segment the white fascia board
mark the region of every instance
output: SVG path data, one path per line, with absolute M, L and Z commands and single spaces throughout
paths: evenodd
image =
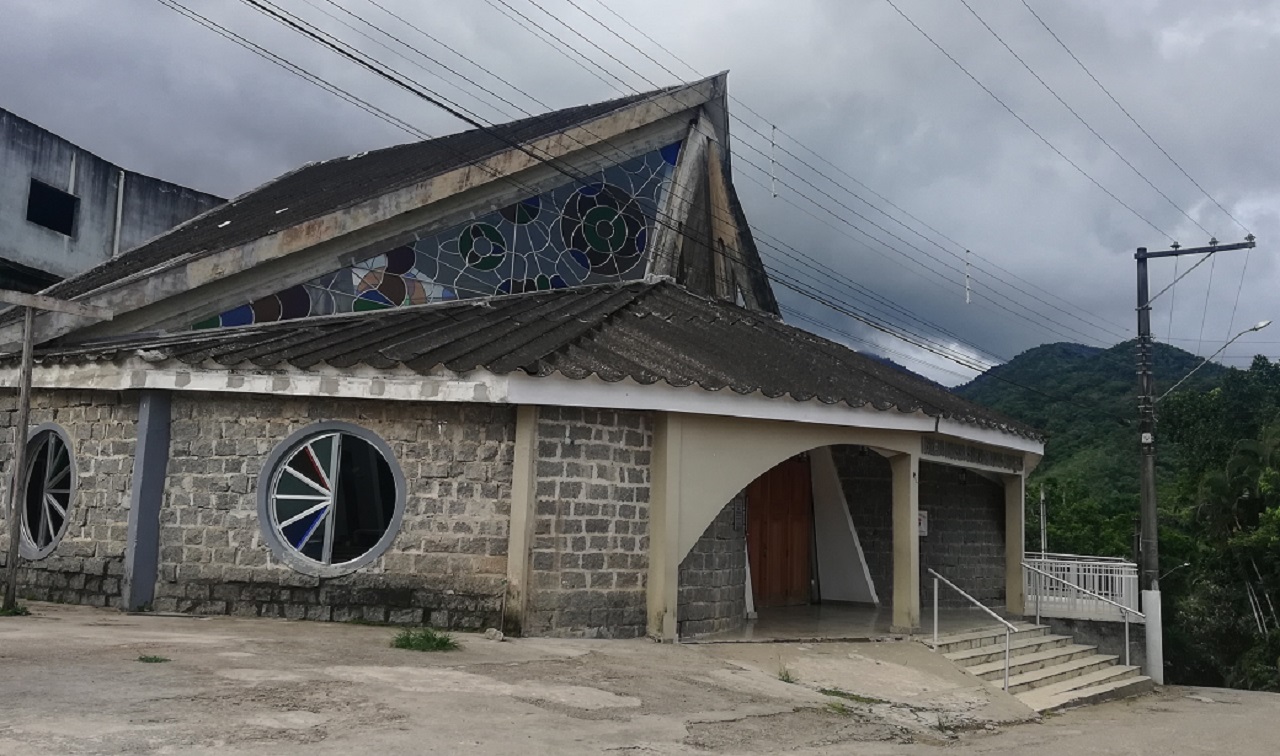
M 501 376 L 481 369 L 459 375 L 443 369 L 427 376 L 407 369 L 380 370 L 363 366 L 344 369 L 321 366 L 307 370 L 286 366 L 276 370 L 192 366 L 173 360 L 150 362 L 137 356 L 115 362 L 37 365 L 32 375 L 35 389 L 108 390 L 148 389 L 341 398 L 364 398 L 402 401 L 465 402 L 674 412 L 848 427 L 944 434 L 955 438 L 1034 455 L 1043 455 L 1043 444 L 1023 437 L 956 421 L 930 417 L 919 411 L 913 413 L 791 399 L 787 396 L 771 398 L 758 393 L 743 395 L 728 389 L 713 391 L 696 386 L 674 387 L 664 383 L 644 385 L 628 379 L 610 383 L 594 376 L 576 380 L 560 375 L 537 377 L 516 373 Z M 17 388 L 20 371 L 13 367 L 0 370 L 0 387 Z
M 33 387 L 38 389 L 95 390 L 109 391 L 146 389 L 340 398 L 358 398 L 412 401 L 506 403 L 506 378 L 482 371 L 463 377 L 444 371 L 436 375 L 422 375 L 412 371 L 379 371 L 369 368 L 346 370 L 328 368 L 306 371 L 289 368 L 278 370 L 192 367 L 175 361 L 152 363 L 136 357 L 120 362 L 101 362 L 72 365 L 40 365 L 33 370 Z M 19 380 L 18 369 L 0 369 L 0 387 L 16 388 Z
M 1044 455 L 1044 443 L 1021 435 L 943 418 L 938 418 L 936 432 L 969 441 L 1019 451 L 1025 454 Z

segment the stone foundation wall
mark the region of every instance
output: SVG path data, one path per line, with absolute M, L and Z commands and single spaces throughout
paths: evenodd
M 928 535 L 920 538 L 921 607 L 932 606 L 932 581 L 925 570 L 933 568 L 992 609 L 1005 606 L 1005 507 L 1003 486 L 962 468 L 922 462 L 919 475 L 919 509 L 928 513 Z M 889 606 L 892 602 L 893 555 L 892 530 L 892 475 L 889 460 L 872 451 L 853 446 L 836 446 L 832 451 L 852 516 L 880 601 Z M 972 605 L 953 591 L 943 590 L 939 605 L 945 608 L 966 608 Z
M 745 624 L 746 569 L 747 561 L 745 523 L 745 493 L 739 495 L 722 509 L 679 566 L 679 585 L 677 617 L 679 637 L 684 638 L 737 629 Z
M 61 426 L 71 441 L 77 473 L 77 487 L 68 512 L 65 534 L 50 555 L 35 561 L 22 560 L 19 572 L 20 595 L 27 599 L 102 606 L 119 606 L 127 532 L 129 500 L 137 429 L 137 404 L 134 397 L 125 393 L 77 391 L 50 392 L 36 391 L 31 398 L 30 429 L 49 422 Z M 17 402 L 16 392 L 5 392 L 0 398 L 0 448 L 3 506 L 7 506 L 14 458 L 13 436 Z M 8 544 L 7 517 L 0 517 L 0 544 Z M 0 566 L 5 563 L 5 549 L 0 549 Z
M 505 582 L 515 408 L 481 405 L 216 395 L 178 392 L 173 395 L 170 456 L 161 519 L 159 570 L 154 602 L 156 610 L 331 620 L 362 619 L 403 623 L 423 622 L 452 629 L 478 629 L 498 625 Z M 293 432 L 323 420 L 346 421 L 371 431 L 387 442 L 406 477 L 407 493 L 403 522 L 389 549 L 372 563 L 340 578 L 316 578 L 278 563 L 264 540 L 257 512 L 257 480 L 268 453 Z
M 542 407 L 537 425 L 535 522 L 523 634 L 577 637 L 640 637 L 647 631 L 646 592 L 649 540 L 650 469 L 653 438 L 651 417 L 647 413 L 569 408 Z

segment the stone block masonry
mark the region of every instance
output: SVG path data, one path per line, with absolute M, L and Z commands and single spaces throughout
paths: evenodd
M 118 392 L 60 391 L 35 391 L 32 396 L 30 423 L 32 429 L 49 422 L 60 426 L 71 440 L 77 473 L 77 487 L 68 511 L 66 531 L 52 553 L 40 560 L 22 561 L 19 573 L 20 595 L 28 599 L 102 606 L 120 605 L 133 459 L 137 430 L 137 397 Z M 3 462 L 1 506 L 7 507 L 14 454 L 13 437 L 17 403 L 17 392 L 5 392 L 0 398 L 0 458 Z M 0 544 L 8 545 L 7 512 L 0 519 Z M 4 563 L 6 549 L 0 547 L 0 564 Z
M 499 623 L 506 571 L 515 410 L 504 406 L 215 395 L 179 392 L 173 396 L 170 456 L 161 516 L 159 570 L 154 603 L 156 610 L 331 620 L 364 620 L 430 624 L 451 629 L 479 630 Z M 268 453 L 294 431 L 323 420 L 346 421 L 373 432 L 386 441 L 405 474 L 407 490 L 404 520 L 388 551 L 370 564 L 340 578 L 319 578 L 298 572 L 276 561 L 263 537 L 257 513 L 256 486 Z
M 745 625 L 747 552 L 746 545 L 745 518 L 746 496 L 741 493 L 722 509 L 680 564 L 677 617 L 679 637 L 685 638 L 737 629 Z
M 925 570 L 933 568 L 992 609 L 1005 606 L 1005 519 L 1003 486 L 959 467 L 924 462 L 920 464 L 919 509 L 928 513 L 928 535 L 920 538 L 921 608 L 932 606 L 933 582 Z M 889 461 L 877 453 L 854 446 L 836 446 L 833 453 L 858 536 L 881 602 L 892 604 L 893 554 L 892 513 L 892 476 Z M 939 603 L 942 608 L 968 608 L 973 605 L 944 586 Z
M 919 509 L 928 512 L 929 535 L 920 539 L 922 607 L 931 606 L 933 583 L 925 568 L 933 568 L 989 608 L 1002 609 L 1006 606 L 1005 523 L 1005 503 L 1003 486 L 965 469 L 947 465 L 920 463 Z M 940 606 L 946 608 L 971 608 L 972 604 L 944 585 L 940 594 Z
M 530 635 L 627 638 L 643 636 L 647 628 L 646 603 L 649 539 L 650 471 L 653 437 L 651 417 L 648 413 L 570 408 L 542 407 L 537 425 L 536 476 L 534 535 L 530 551 L 529 587 L 523 632 Z

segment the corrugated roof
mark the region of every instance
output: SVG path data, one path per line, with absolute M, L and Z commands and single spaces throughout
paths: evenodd
M 169 335 L 145 337 L 41 351 L 37 357 L 42 364 L 122 360 L 144 351 L 148 360 L 175 360 L 194 366 L 310 369 L 322 365 L 343 369 L 364 365 L 378 369 L 407 368 L 425 375 L 441 367 L 460 373 L 482 368 L 496 374 L 562 375 L 576 380 L 594 376 L 612 383 L 627 378 L 642 384 L 660 383 L 765 396 L 913 413 L 918 412 L 1040 439 L 1036 430 L 956 396 L 938 384 L 769 317 L 729 303 L 700 297 L 669 281 L 605 285 Z
M 561 110 L 483 129 L 475 129 L 439 138 L 400 145 L 304 166 L 215 208 L 118 257 L 49 288 L 45 293 L 68 300 L 116 281 L 178 259 L 195 259 L 243 244 L 315 218 L 416 183 L 509 149 L 512 144 L 526 143 L 607 114 L 675 87 Z

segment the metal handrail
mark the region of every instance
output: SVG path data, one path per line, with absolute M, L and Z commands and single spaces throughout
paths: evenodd
M 1064 561 L 1080 561 L 1104 563 L 1116 563 L 1136 566 L 1132 561 L 1122 557 L 1116 557 L 1081 555 L 1064 553 L 1048 552 L 1027 552 L 1025 556 L 1029 559 L 1059 560 Z
M 1084 594 L 1120 609 L 1125 625 L 1125 665 L 1130 666 L 1130 614 L 1146 619 L 1145 614 L 1096 593 L 1057 576 L 1034 567 L 1023 560 L 1022 564 L 1023 568 L 1058 582 Z M 1039 610 L 1039 589 L 1037 595 L 1037 625 L 1040 621 Z
M 1009 686 L 1010 652 L 1011 635 L 1017 632 L 1017 628 L 1012 624 L 931 568 L 926 571 L 934 577 L 933 606 L 933 641 L 935 652 L 938 646 L 939 636 L 938 628 L 939 616 L 938 608 L 939 600 L 939 581 L 945 584 L 973 604 L 991 616 L 1006 628 L 1005 635 L 1005 658 L 1003 688 L 1007 693 Z

